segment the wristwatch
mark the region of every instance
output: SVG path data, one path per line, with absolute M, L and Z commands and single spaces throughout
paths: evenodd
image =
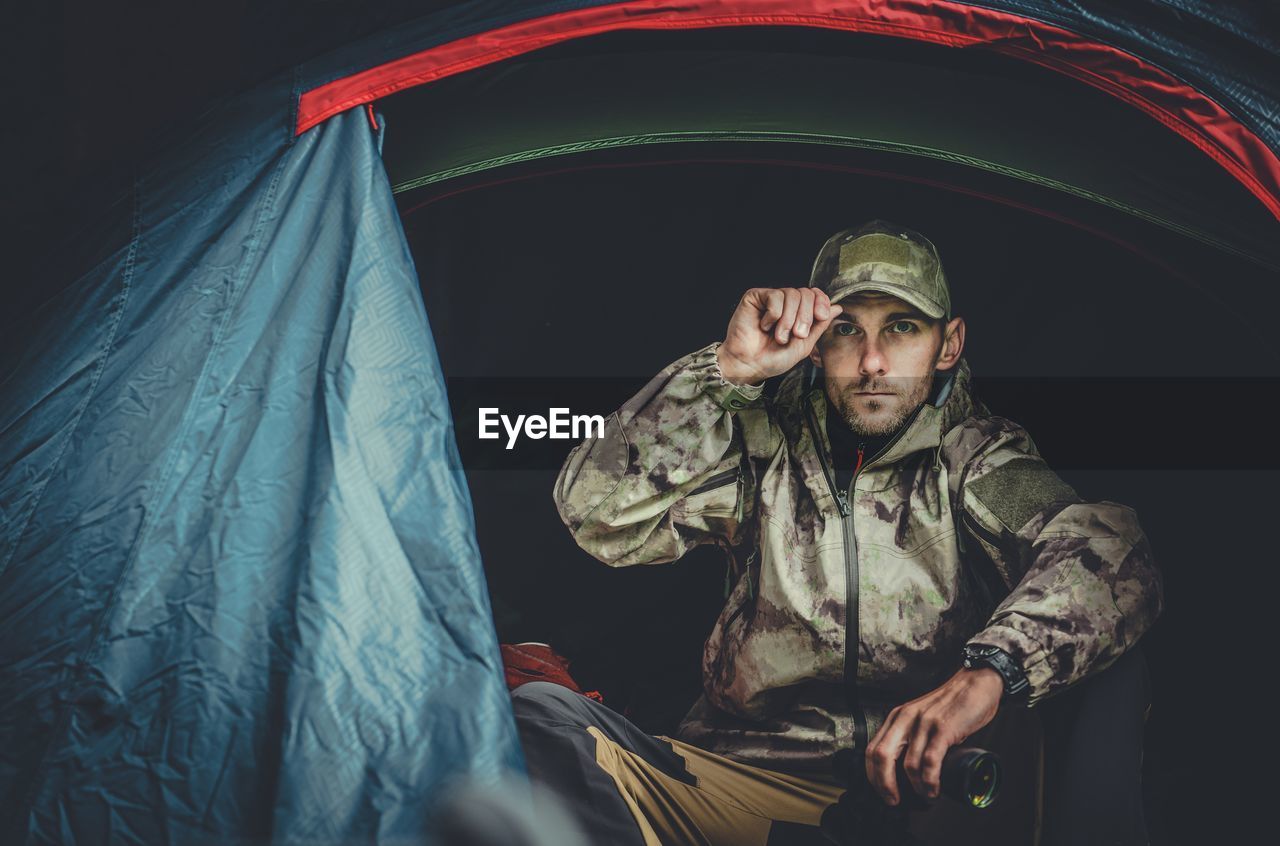
M 967 669 L 977 669 L 983 667 L 989 667 L 997 672 L 1003 680 L 1005 695 L 1010 696 L 1020 693 L 1028 688 L 1029 683 L 1024 672 L 1017 662 L 1003 650 L 997 647 L 969 644 L 963 649 L 963 666 Z

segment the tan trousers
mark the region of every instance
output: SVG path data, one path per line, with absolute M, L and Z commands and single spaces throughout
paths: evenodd
M 531 778 L 559 793 L 572 808 L 591 843 L 612 846 L 830 846 L 818 826 L 846 789 L 834 776 L 786 774 L 739 763 L 671 738 L 649 736 L 604 706 L 557 685 L 531 682 L 513 691 L 513 705 Z M 1038 838 L 1039 742 L 1034 721 L 1024 709 L 1002 710 L 1000 716 L 973 741 L 1000 753 L 1008 775 L 997 807 L 976 813 L 948 800 L 936 803 L 931 811 L 910 815 L 910 831 L 924 843 L 1032 846 Z
M 740 844 L 744 846 L 765 846 L 776 823 L 788 823 L 817 828 L 824 812 L 837 801 L 845 789 L 832 779 L 823 781 L 776 772 L 741 764 L 667 737 L 659 737 L 682 759 L 692 783 L 669 776 L 647 760 L 605 736 L 599 728 L 593 726 L 585 729 L 596 741 L 595 754 L 598 765 L 611 776 L 636 821 L 646 846 L 669 844 Z

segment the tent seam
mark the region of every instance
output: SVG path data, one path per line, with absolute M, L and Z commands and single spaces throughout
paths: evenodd
M 84 413 L 92 399 L 106 366 L 117 331 L 127 305 L 141 232 L 140 221 L 140 204 L 138 200 L 138 179 L 134 180 L 133 190 L 134 206 L 131 223 L 132 234 L 123 274 L 119 305 L 89 386 L 74 415 L 74 422 L 66 434 L 50 469 L 24 519 L 22 528 L 18 533 L 0 568 L 0 576 L 6 571 L 24 538 L 30 521 L 39 507 L 50 480 L 61 463 L 68 447 L 78 429 Z
M 581 153 L 630 146 L 730 141 L 770 143 L 775 142 L 814 144 L 896 152 L 965 165 L 1067 194 L 1119 211 L 1275 270 L 1279 268 L 1266 259 L 1235 247 L 1207 233 L 1146 211 L 1110 196 L 1060 180 L 1036 175 L 1017 168 L 942 149 L 848 136 L 752 131 L 748 132 L 717 130 L 702 132 L 647 133 L 589 139 L 516 152 L 444 169 L 395 184 L 392 191 L 398 194 L 444 183 L 454 179 L 504 167 Z
M 994 50 L 1011 55 L 1020 55 L 1023 61 L 1052 68 L 1065 75 L 1111 95 L 1149 115 L 1184 139 L 1190 142 L 1238 179 L 1256 188 L 1255 194 L 1259 192 L 1270 195 L 1270 191 L 1250 169 L 1244 167 L 1226 152 L 1216 140 L 1201 133 L 1195 126 L 1147 98 L 1085 67 L 1062 61 L 1034 51 L 1012 45 L 1004 45 Z M 1213 99 L 1212 101 L 1244 127 L 1237 116 Z M 1198 90 L 1177 75 L 1169 74 L 1170 77 Z M 1152 64 L 1163 73 L 1169 73 L 1159 66 Z
M 0 575 L 6 570 L 25 536 L 30 521 L 42 500 L 49 481 L 60 464 L 83 419 L 83 415 L 95 394 L 104 372 L 129 300 L 141 234 L 141 177 L 135 175 L 132 187 L 133 209 L 131 224 L 132 235 L 122 277 L 120 300 L 97 367 L 85 396 L 75 414 L 75 421 L 68 432 L 35 501 L 25 518 L 23 527 L 0 570 Z M 49 749 L 65 730 L 72 703 L 66 701 L 53 724 L 39 762 L 29 783 L 17 820 L 25 819 L 29 830 L 31 808 L 47 770 Z M 73 672 L 72 666 L 60 669 L 62 678 Z
M 288 157 L 282 154 L 273 173 L 251 234 L 245 243 L 249 249 L 235 280 L 229 300 L 215 329 L 209 352 L 193 385 L 192 392 L 168 458 L 157 480 L 156 487 L 146 506 L 144 520 L 135 538 L 128 558 L 104 607 L 85 655 L 86 662 L 98 656 L 102 629 L 113 608 L 120 587 L 132 569 L 146 535 L 151 531 L 156 518 L 158 501 L 164 492 L 194 419 L 192 410 L 199 402 L 200 393 L 207 381 L 213 359 L 220 350 L 231 318 L 246 286 L 246 277 L 262 246 L 262 234 L 270 210 L 274 208 L 279 181 Z
M 193 387 L 191 400 L 184 414 L 177 438 L 144 511 L 143 523 L 136 534 L 125 563 L 115 581 L 94 625 L 86 647 L 79 657 L 63 673 L 76 673 L 101 655 L 103 632 L 114 608 L 121 588 L 135 564 L 144 538 L 155 523 L 157 501 L 163 493 L 193 420 L 191 411 L 208 376 L 211 362 L 220 348 L 238 296 L 234 293 L 216 329 L 212 345 Z M 248 243 L 252 245 L 237 278 L 239 293 L 243 292 L 245 276 L 258 254 L 269 209 L 274 207 L 276 190 L 288 156 L 283 154 L 276 166 Z M 74 707 L 74 700 L 69 700 L 64 705 L 50 733 L 27 800 L 29 806 L 47 769 L 50 750 L 67 729 L 67 724 Z M 140 201 L 134 221 L 140 225 Z
M 851 172 L 942 188 L 1015 208 L 1072 226 L 1112 242 L 1145 260 L 1154 264 L 1188 286 L 1212 298 L 1217 299 L 1213 293 L 1158 257 L 1103 229 L 1095 228 L 1073 217 L 1004 195 L 964 188 L 928 177 L 914 177 L 868 169 L 782 160 L 729 158 L 713 160 L 722 163 L 736 163 L 782 165 L 840 172 Z M 467 187 L 429 199 L 403 211 L 402 215 L 407 216 L 434 202 L 474 190 L 480 190 L 512 181 L 600 168 L 630 167 L 635 165 L 597 164 L 524 175 L 507 180 L 498 180 Z M 1252 260 L 1276 270 L 1261 258 L 1235 251 L 1240 257 Z M 696 159 L 688 159 L 644 164 L 679 164 L 705 161 Z M 1124 207 L 1115 206 L 1116 211 L 1128 212 Z M 1188 237 L 1199 237 L 1193 232 L 1187 232 Z M 1089 201 L 1088 196 L 1074 195 Z M 1214 245 L 1226 249 L 1225 245 Z
M 1096 44 L 1138 59 L 1206 97 L 1219 107 L 1244 128 L 1255 135 L 1270 149 L 1270 144 L 1264 139 L 1265 127 L 1249 114 L 1236 111 L 1237 102 L 1230 103 L 1211 97 L 1204 93 L 1206 80 L 1197 80 L 1172 70 L 1161 61 L 1135 52 L 1124 44 L 1096 31 L 1087 32 L 1073 28 L 1075 23 L 1057 11 L 1040 9 L 1034 17 L 1027 13 L 1030 20 L 1038 21 L 1084 37 Z M 1000 7 L 976 0 L 957 0 L 970 6 L 999 14 L 1007 12 Z M 1235 33 L 1240 37 L 1245 38 L 1241 33 Z
M 301 74 L 301 69 L 299 65 L 294 65 L 291 71 L 292 79 L 290 89 L 289 106 L 286 123 L 284 130 L 286 135 L 285 148 L 291 148 L 299 137 L 299 133 L 295 132 L 298 122 L 302 95 Z
M 602 21 L 580 26 L 570 33 L 537 33 L 506 42 L 502 47 L 474 53 L 464 59 L 368 88 L 331 104 L 304 110 L 302 99 L 333 84 L 332 80 L 299 95 L 297 135 L 349 108 L 451 75 L 530 52 L 541 46 L 618 30 L 671 30 L 749 25 L 791 25 L 904 37 L 951 47 L 978 46 L 1049 68 L 1110 95 L 1156 119 L 1162 125 L 1188 141 L 1247 188 L 1275 217 L 1280 218 L 1280 199 L 1246 160 L 1236 158 L 1227 144 L 1140 93 L 1081 64 L 1021 47 L 1003 38 L 992 39 L 953 31 L 944 32 L 899 21 L 841 18 L 830 14 L 716 14 L 674 19 L 636 19 L 621 23 Z M 1063 33 L 1123 57 L 1190 89 L 1207 103 L 1217 108 L 1239 129 L 1275 159 L 1275 152 L 1238 115 L 1185 79 L 1131 51 L 1045 18 L 993 9 L 982 4 L 953 0 L 958 5 L 1020 19 L 1022 24 L 1034 24 Z M 476 35 L 472 33 L 386 62 L 381 67 L 395 65 Z M 561 12 L 517 22 L 514 26 L 557 17 Z M 368 69 L 343 78 L 352 78 L 368 73 Z
M 566 40 L 571 40 L 623 29 L 654 30 L 703 29 L 743 25 L 783 25 L 893 35 L 902 32 L 919 33 L 917 40 L 928 41 L 952 47 L 968 46 L 983 43 L 978 37 L 939 32 L 925 28 L 879 21 L 861 21 L 859 27 L 832 26 L 830 17 L 814 15 L 748 15 L 726 16 L 721 15 L 669 21 L 644 21 L 630 27 L 584 27 Z M 523 55 L 538 48 L 525 45 L 536 45 L 547 40 L 545 35 L 526 37 L 501 48 L 496 48 L 447 65 L 443 65 L 426 72 L 388 83 L 334 104 L 307 118 L 310 128 L 348 109 L 395 93 L 503 59 Z M 415 54 L 408 54 L 395 62 Z

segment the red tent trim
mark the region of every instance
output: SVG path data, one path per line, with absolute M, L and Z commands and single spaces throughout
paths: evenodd
M 980 47 L 1050 68 L 1108 93 L 1140 109 L 1198 147 L 1228 171 L 1280 219 L 1280 157 L 1222 107 L 1181 80 L 1127 52 L 1089 40 L 1077 33 L 1033 19 L 956 2 L 912 0 L 700 0 L 680 4 L 667 0 L 632 0 L 625 2 L 553 14 L 455 40 L 322 85 L 301 95 L 295 128 L 298 135 L 343 111 L 400 91 L 564 41 L 620 29 L 677 29 L 734 26 L 806 26 L 908 38 L 954 47 Z

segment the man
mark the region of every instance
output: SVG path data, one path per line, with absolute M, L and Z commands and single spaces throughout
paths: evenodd
M 674 561 L 696 544 L 719 543 L 737 568 L 738 580 L 704 648 L 704 693 L 672 739 L 648 737 L 602 707 L 541 684 L 516 690 L 516 712 L 532 775 L 568 795 L 597 843 L 774 843 L 816 827 L 843 789 L 831 769 L 836 751 L 851 749 L 861 756 L 866 788 L 896 807 L 911 793 L 936 798 L 945 751 L 990 723 L 1005 696 L 1035 707 L 1117 662 L 1160 613 L 1160 581 L 1133 510 L 1111 502 L 1086 503 L 1047 467 L 1023 428 L 991 413 L 971 395 L 963 319 L 951 315 L 950 293 L 936 248 L 917 232 L 881 221 L 833 235 L 819 252 L 808 288 L 752 289 L 742 296 L 723 340 L 676 361 L 609 419 L 603 438 L 585 441 L 566 459 L 553 493 L 563 518 L 581 547 L 612 566 Z M 1143 841 L 1140 801 L 1131 787 L 1102 794 L 1104 837 Z M 1126 756 L 1122 768 L 1136 776 L 1141 724 L 1108 705 L 1101 718 L 1130 728 L 1105 754 Z M 1078 767 L 1050 786 L 1078 800 L 1093 786 Z M 1109 684 L 1128 703 L 1142 698 L 1127 681 Z M 765 396 L 765 381 L 782 376 L 774 395 Z M 1081 734 L 1072 716 L 1065 734 Z

